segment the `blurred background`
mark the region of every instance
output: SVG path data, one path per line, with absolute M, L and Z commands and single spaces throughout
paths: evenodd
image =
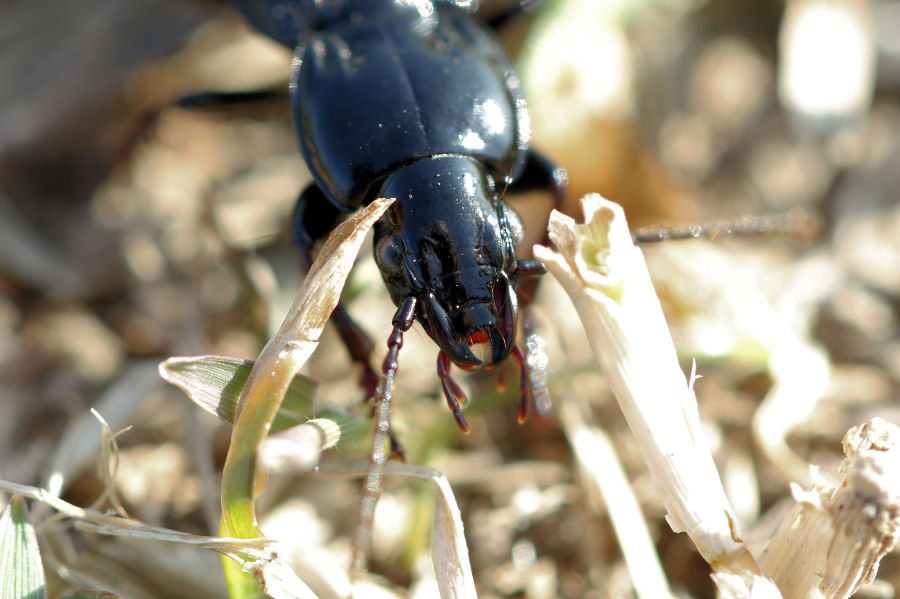
M 567 212 L 579 218 L 578 197 L 593 191 L 624 205 L 632 226 L 691 225 L 752 215 L 802 213 L 819 225 L 787 234 L 658 244 L 644 248 L 686 370 L 698 359 L 700 409 L 725 484 L 748 538 L 765 540 L 790 502 L 788 482 L 809 483 L 809 462 L 834 476 L 845 430 L 875 415 L 899 425 L 898 382 L 900 375 L 900 4 L 891 0 L 549 0 L 507 22 L 498 33 L 522 80 L 532 120 L 533 145 L 569 171 Z M 87 410 L 94 406 L 121 434 L 117 484 L 128 513 L 144 521 L 202 535 L 218 529 L 218 478 L 230 431 L 158 377 L 155 366 L 168 355 L 221 354 L 252 359 L 281 320 L 303 276 L 288 231 L 295 195 L 311 179 L 297 151 L 287 97 L 291 52 L 249 30 L 225 2 L 193 0 L 5 0 L 0 15 L 0 479 L 52 488 L 77 505 L 89 506 L 104 490 L 95 468 L 101 428 Z M 557 412 L 565 404 L 610 436 L 643 504 L 666 573 L 679 597 L 712 597 L 708 565 L 665 522 L 640 459 L 565 296 L 546 276 L 528 320 L 545 338 L 552 409 L 516 426 L 516 384 L 499 394 L 494 373 L 456 374 L 473 399 L 466 414 L 473 433 L 461 436 L 439 393 L 434 346 L 416 326 L 401 353 L 394 423 L 410 463 L 437 466 L 447 474 L 460 502 L 481 597 L 630 597 L 631 583 L 603 505 L 584 485 Z M 222 597 L 224 588 L 216 555 L 154 542 L 108 538 L 58 527 L 42 538 L 52 597 L 78 586 L 108 590 L 130 598 Z M 269 527 L 297 543 L 296 569 L 313 581 L 346 558 L 359 503 L 358 481 L 320 476 L 277 475 L 261 501 Z M 433 491 L 423 484 L 389 479 L 379 511 L 372 571 L 385 596 L 429 596 L 427 545 Z M 351 362 L 330 328 L 306 372 L 319 383 L 318 405 L 346 407 L 366 419 Z M 382 353 L 394 310 L 365 245 L 345 296 Z M 191 93 L 271 91 L 248 102 L 189 107 L 175 103 Z M 892 552 L 863 596 L 891 597 L 900 579 L 900 562 Z M 539 195 L 513 200 L 539 243 L 550 199 Z M 367 441 L 339 446 L 327 459 L 357 459 L 366 455 Z M 796 395 L 773 397 L 774 384 L 792 380 Z M 480 12 L 495 15 L 510 3 L 485 1 Z M 786 356 L 772 352 L 787 338 L 798 350 Z

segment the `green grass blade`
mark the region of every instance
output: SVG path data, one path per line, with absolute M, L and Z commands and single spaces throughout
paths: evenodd
M 161 363 L 159 368 L 161 376 L 168 382 L 180 388 L 200 407 L 224 421 L 233 424 L 239 399 L 253 366 L 253 361 L 224 356 L 199 356 L 173 357 Z M 313 401 L 317 385 L 314 381 L 302 375 L 297 375 L 292 380 L 272 427 L 271 432 L 277 432 L 306 422 L 312 412 Z
M 33 526 L 29 523 L 24 499 L 15 495 L 0 518 L 0 599 L 46 599 L 46 585 L 40 551 Z
M 224 356 L 204 355 L 171 357 L 160 364 L 159 369 L 160 375 L 169 383 L 182 389 L 195 404 L 227 423 L 233 424 L 239 400 L 253 366 L 254 361 Z M 313 418 L 332 421 L 339 430 L 339 440 L 344 443 L 365 437 L 369 431 L 368 423 L 347 413 L 334 410 L 314 410 L 314 401 L 317 385 L 313 380 L 297 374 L 292 380 L 270 430 L 270 435 L 307 422 Z

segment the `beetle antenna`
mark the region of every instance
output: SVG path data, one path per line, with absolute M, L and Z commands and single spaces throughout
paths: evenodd
M 393 330 L 387 341 L 388 352 L 382 365 L 382 371 L 386 381 L 388 377 L 392 379 L 398 368 L 398 354 L 403 342 L 403 334 L 411 327 L 414 320 L 417 301 L 414 296 L 408 296 L 398 309 L 392 320 Z M 379 403 L 391 402 L 391 389 L 385 385 L 381 390 Z
M 729 221 L 693 225 L 680 228 L 659 227 L 638 229 L 633 232 L 632 236 L 634 243 L 650 243 L 673 240 L 704 238 L 713 240 L 721 236 L 793 235 L 810 238 L 817 231 L 819 224 L 815 218 L 800 210 L 793 210 L 786 213 L 760 216 L 748 216 Z
M 389 456 L 387 449 L 389 444 L 394 445 L 391 429 L 391 408 L 394 377 L 398 368 L 398 354 L 403 342 L 403 335 L 412 325 L 415 316 L 416 298 L 409 295 L 398 309 L 392 321 L 393 329 L 387 341 L 388 352 L 382 365 L 383 378 L 375 399 L 375 430 L 370 461 L 363 492 L 360 520 L 353 546 L 353 554 L 351 560 L 351 571 L 355 573 L 363 572 L 372 543 L 372 531 L 375 509 L 382 489 L 382 475 Z
M 398 355 L 403 339 L 403 333 L 411 328 L 415 315 L 416 299 L 413 295 L 405 299 L 403 304 L 399 307 L 392 320 L 393 330 L 387 341 L 388 352 L 382 365 L 382 372 L 384 377 L 382 381 L 383 389 L 374 397 L 373 414 L 376 418 L 376 435 L 382 431 L 386 431 L 390 441 L 392 450 L 390 455 L 403 459 L 403 449 L 394 436 L 390 421 L 390 404 L 392 397 L 392 391 L 393 379 L 398 368 Z

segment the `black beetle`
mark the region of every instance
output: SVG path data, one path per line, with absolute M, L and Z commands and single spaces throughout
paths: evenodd
M 521 421 L 527 411 L 525 356 L 516 342 L 518 303 L 515 288 L 521 277 L 543 273 L 543 266 L 535 260 L 517 260 L 515 251 L 523 236 L 520 217 L 500 198 L 501 189 L 543 188 L 554 192 L 559 201 L 564 192 L 566 174 L 529 148 L 528 115 L 516 76 L 491 30 L 465 9 L 471 2 L 411 0 L 235 0 L 238 7 L 256 28 L 295 50 L 290 94 L 300 148 L 315 181 L 299 196 L 294 235 L 308 263 L 313 242 L 327 234 L 343 213 L 351 212 L 378 197 L 395 197 L 398 201 L 374 227 L 375 258 L 397 309 L 386 368 L 396 368 L 396 351 L 415 316 L 439 347 L 438 370 L 445 396 L 462 431 L 468 429 L 458 405 L 464 394 L 448 375 L 451 362 L 464 368 L 499 365 L 512 354 L 522 367 Z M 371 346 L 339 305 L 335 321 L 353 357 L 367 365 Z M 374 375 L 368 368 L 370 392 Z

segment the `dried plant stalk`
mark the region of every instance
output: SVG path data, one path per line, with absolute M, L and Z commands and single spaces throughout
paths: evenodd
M 900 520 L 900 428 L 878 418 L 849 430 L 843 441 L 845 456 L 840 468 L 842 479 L 836 487 L 821 482 L 805 492 L 797 484 L 791 487 L 797 503 L 778 529 L 761 560 L 761 565 L 773 578 L 786 599 L 809 598 L 837 599 L 849 597 L 859 586 L 874 580 L 880 559 L 896 545 Z
M 653 476 L 673 531 L 686 531 L 712 569 L 720 592 L 727 597 L 780 597 L 773 583 L 765 577 L 741 538 L 738 522 L 726 497 L 703 434 L 695 398 L 678 363 L 675 349 L 640 249 L 635 247 L 621 208 L 593 193 L 581 199 L 586 224 L 579 224 L 555 210 L 550 218 L 549 235 L 558 252 L 539 245 L 534 248 L 536 258 L 542 260 L 567 291 L 584 325 L 594 351 L 606 375 Z
M 818 401 L 824 396 L 830 377 L 830 367 L 829 358 L 822 349 L 788 331 L 780 331 L 768 339 L 767 347 L 769 354 L 768 367 L 774 383 L 755 412 L 752 424 L 753 435 L 757 446 L 773 467 L 788 481 L 795 481 L 807 487 L 815 482 L 809 475 L 809 464 L 789 446 L 787 438 L 791 430 L 812 414 Z
M 608 510 L 609 517 L 619 540 L 623 557 L 632 575 L 632 582 L 636 596 L 642 599 L 662 599 L 673 596 L 636 497 L 628 483 L 624 470 L 611 442 L 605 432 L 584 417 L 585 410 L 574 401 L 568 400 L 560 408 L 561 422 L 576 458 L 586 486 L 599 492 Z

